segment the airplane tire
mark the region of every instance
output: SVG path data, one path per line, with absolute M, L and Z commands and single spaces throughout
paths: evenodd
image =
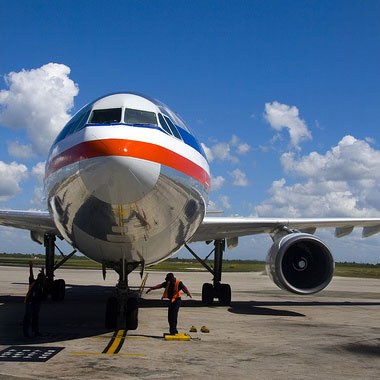
M 205 305 L 210 305 L 213 303 L 214 295 L 214 288 L 212 284 L 208 283 L 204 283 L 202 287 L 202 303 L 207 304 Z
M 61 301 L 64 299 L 65 295 L 65 281 L 62 279 L 58 279 L 60 280 L 55 280 L 53 281 L 52 290 L 52 299 L 55 301 Z
M 219 301 L 220 305 L 227 306 L 229 306 L 231 302 L 231 288 L 229 284 L 221 284 L 220 286 Z
M 126 326 L 127 330 L 136 330 L 138 327 L 138 302 L 137 298 L 129 298 L 127 304 L 127 314 L 126 318 L 127 318 L 126 322 Z
M 105 322 L 105 327 L 108 329 L 116 329 L 117 321 L 117 309 L 118 305 L 117 298 L 115 297 L 110 297 L 107 301 L 106 307 Z

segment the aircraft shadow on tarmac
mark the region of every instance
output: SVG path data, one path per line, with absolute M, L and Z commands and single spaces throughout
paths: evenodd
M 7 345 L 50 343 L 102 335 L 112 332 L 104 327 L 105 308 L 108 297 L 115 296 L 115 286 L 85 286 L 67 284 L 65 302 L 54 302 L 49 299 L 43 302 L 40 313 L 40 323 L 41 337 L 28 339 L 23 337 L 22 328 L 22 322 L 25 309 L 24 296 L 14 295 L 0 296 L 0 345 Z M 304 314 L 288 310 L 279 309 L 275 307 L 285 307 L 289 308 L 303 306 L 313 307 L 328 306 L 379 306 L 380 302 L 286 302 L 266 301 L 262 302 L 248 301 L 233 302 L 227 310 L 232 313 L 251 315 L 266 315 L 282 317 L 294 316 L 303 318 Z M 157 299 L 141 299 L 139 308 L 167 308 L 168 300 L 160 300 L 161 293 L 157 292 Z M 205 307 L 200 300 L 188 299 L 183 298 L 182 307 Z M 222 307 L 216 303 L 211 307 Z
M 283 316 L 287 316 L 304 317 L 305 315 L 297 312 L 280 309 L 276 309 L 268 308 L 268 306 L 275 307 L 284 307 L 282 306 L 291 307 L 312 307 L 335 306 L 340 306 L 344 307 L 351 306 L 380 306 L 380 302 L 358 302 L 340 301 L 342 302 L 334 301 L 307 301 L 309 302 L 301 301 L 262 301 L 258 302 L 254 301 L 248 301 L 244 302 L 232 302 L 228 311 L 237 314 Z

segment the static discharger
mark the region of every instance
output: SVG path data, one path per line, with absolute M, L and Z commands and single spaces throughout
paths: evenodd
M 186 334 L 178 334 L 172 335 L 168 334 L 164 334 L 164 339 L 167 341 L 190 341 L 191 339 L 190 335 Z

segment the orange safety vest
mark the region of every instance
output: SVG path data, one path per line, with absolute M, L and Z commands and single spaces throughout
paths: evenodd
M 181 291 L 177 288 L 179 288 L 179 284 L 180 282 L 177 278 L 174 286 L 173 295 L 171 302 L 174 302 L 176 298 L 180 298 L 181 296 Z M 163 295 L 161 298 L 169 298 L 168 296 L 168 292 L 170 284 L 170 282 L 169 281 L 165 288 Z

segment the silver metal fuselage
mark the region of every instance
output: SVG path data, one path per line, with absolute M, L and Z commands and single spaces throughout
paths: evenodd
M 45 180 L 45 189 L 47 194 L 49 210 L 61 235 L 72 245 L 87 256 L 110 267 L 124 259 L 129 263 L 155 264 L 171 256 L 189 240 L 203 220 L 208 199 L 208 188 L 191 176 L 170 166 L 160 163 L 162 153 L 153 154 L 154 149 L 159 149 L 168 142 L 165 140 L 174 138 L 159 131 L 124 125 L 118 126 L 87 126 L 52 148 L 48 159 Z M 148 149 L 145 157 L 154 156 L 152 160 L 133 157 L 133 152 Z M 177 139 L 174 143 L 170 140 L 170 144 L 175 144 L 178 153 L 182 147 L 189 149 L 183 141 Z M 157 143 L 144 143 L 148 137 Z M 52 162 L 56 165 L 56 170 L 51 170 Z M 121 151 L 120 155 L 112 154 Z

